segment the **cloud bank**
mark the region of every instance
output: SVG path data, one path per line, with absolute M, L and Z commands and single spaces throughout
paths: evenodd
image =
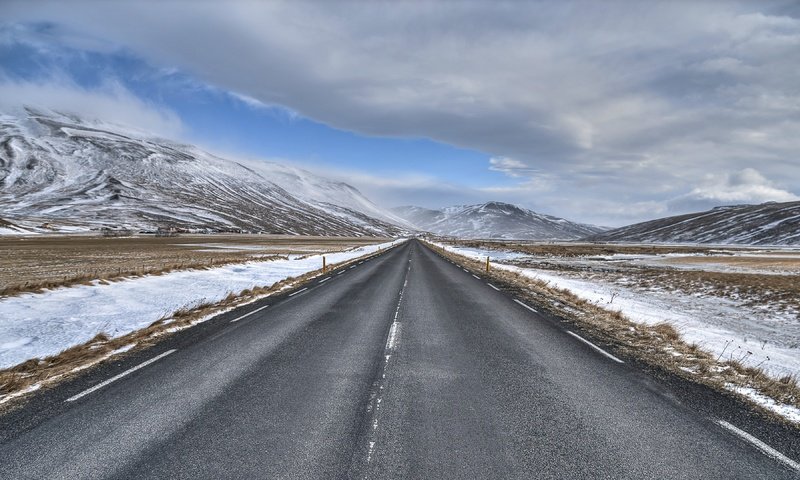
M 131 127 L 169 137 L 176 137 L 182 132 L 182 124 L 177 115 L 170 111 L 147 103 L 117 84 L 109 85 L 100 89 L 87 90 L 68 82 L 50 81 L 39 83 L 22 83 L 0 79 L 0 107 L 12 109 L 19 108 L 24 106 L 78 114 L 83 118 L 90 120 L 98 120 Z
M 10 22 L 53 22 L 65 32 L 78 32 L 128 48 L 157 65 L 179 68 L 262 105 L 277 105 L 332 126 L 369 135 L 427 138 L 485 152 L 493 158 L 487 168 L 505 173 L 520 183 L 504 198 L 585 221 L 618 224 L 693 207 L 690 198 L 742 202 L 796 198 L 792 192 L 800 192 L 800 8 L 790 2 L 589 2 L 397 2 L 393 3 L 205 2 L 129 2 L 9 3 L 4 10 Z M 710 178 L 722 179 L 717 187 L 709 187 Z M 735 184 L 743 174 L 746 187 Z M 65 33 L 63 42 L 77 41 Z

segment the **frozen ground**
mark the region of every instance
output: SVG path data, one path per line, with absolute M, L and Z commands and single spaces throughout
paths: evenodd
M 769 305 L 745 305 L 744 299 L 726 298 L 704 294 L 701 289 L 691 294 L 678 294 L 672 289 L 644 289 L 636 287 L 635 276 L 604 280 L 603 274 L 522 267 L 508 263 L 523 260 L 526 255 L 512 252 L 502 252 L 490 249 L 468 248 L 438 244 L 450 251 L 482 261 L 490 256 L 494 267 L 518 272 L 526 276 L 547 282 L 550 286 L 569 290 L 576 295 L 611 310 L 620 310 L 632 321 L 648 324 L 667 322 L 676 327 L 688 343 L 695 343 L 724 360 L 733 359 L 750 366 L 759 366 L 775 378 L 790 375 L 800 377 L 800 320 L 796 311 L 791 309 L 771 309 Z M 631 256 L 624 260 L 642 263 L 657 262 L 661 260 Z M 800 422 L 800 411 L 787 406 L 790 416 L 784 411 L 779 412 Z M 589 261 L 589 259 L 563 259 L 573 267 L 576 263 Z M 621 256 L 614 256 L 608 260 L 622 260 Z M 559 260 L 548 259 L 550 265 Z M 717 263 L 711 268 L 722 268 Z M 755 395 L 748 396 L 758 401 Z
M 491 262 L 500 261 L 510 261 L 523 259 L 529 256 L 526 254 L 512 251 L 502 250 L 491 250 L 468 247 L 458 247 L 458 252 L 467 256 L 485 261 L 488 256 Z
M 742 273 L 776 275 L 800 274 L 800 250 L 786 249 L 784 253 L 772 251 L 713 250 L 708 254 L 674 254 L 652 255 L 620 254 L 580 257 L 571 261 L 577 264 L 580 263 L 596 265 L 600 262 L 615 264 L 627 264 L 632 266 L 651 267 L 669 267 L 684 270 L 697 270 L 724 273 Z M 559 259 L 563 262 L 567 259 Z
M 86 342 L 100 332 L 116 337 L 147 326 L 159 319 L 185 307 L 224 299 L 230 293 L 236 293 L 258 286 L 266 287 L 289 277 L 294 277 L 322 268 L 322 254 L 303 258 L 233 264 L 213 269 L 180 271 L 158 276 L 148 276 L 106 284 L 61 288 L 37 294 L 28 294 L 0 299 L 0 368 L 7 368 L 29 359 L 56 354 L 69 347 Z M 396 244 L 402 240 L 366 246 L 342 252 L 325 254 L 329 265 L 359 257 Z
M 188 243 L 184 244 L 176 244 L 176 246 L 202 252 L 216 252 L 220 251 L 243 252 L 262 252 L 267 248 L 263 245 L 241 244 L 205 243 Z M 292 252 L 303 252 L 316 253 L 336 250 L 335 246 L 330 246 L 326 247 L 317 245 L 270 245 L 268 249 L 270 253 L 276 253 L 280 254 Z

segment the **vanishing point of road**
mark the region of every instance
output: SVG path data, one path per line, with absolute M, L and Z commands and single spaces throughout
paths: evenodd
M 0 418 L 0 478 L 520 478 L 725 478 L 798 478 L 793 440 L 800 440 L 791 429 L 779 431 L 768 446 L 699 404 L 717 394 L 699 386 L 700 400 L 680 381 L 660 378 L 575 334 L 575 328 L 514 300 L 513 296 L 443 258 L 414 239 L 362 263 L 336 270 L 289 294 L 265 298 L 177 334 L 156 345 L 35 396 L 26 405 Z

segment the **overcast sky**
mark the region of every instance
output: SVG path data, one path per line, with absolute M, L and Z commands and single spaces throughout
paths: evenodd
M 571 219 L 612 226 L 725 204 L 799 200 L 800 188 L 800 7 L 798 2 L 480 2 L 310 3 L 288 2 L 71 2 L 5 2 L 0 27 L 0 98 L 58 108 L 144 128 L 234 155 L 298 163 L 351 182 L 381 205 L 416 204 L 433 207 L 498 199 Z

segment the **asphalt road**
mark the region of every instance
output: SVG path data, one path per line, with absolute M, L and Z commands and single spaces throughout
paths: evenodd
M 709 399 L 728 405 L 732 401 L 701 388 L 696 396 L 682 383 L 657 379 L 628 360 L 610 356 L 567 332 L 568 326 L 517 303 L 511 297 L 413 241 L 354 267 L 337 271 L 290 296 L 266 299 L 202 324 L 156 346 L 39 395 L 21 409 L 0 418 L 0 478 L 698 478 L 799 478 L 791 463 L 796 460 L 791 429 L 774 433 L 776 452 L 761 447 L 708 412 Z

